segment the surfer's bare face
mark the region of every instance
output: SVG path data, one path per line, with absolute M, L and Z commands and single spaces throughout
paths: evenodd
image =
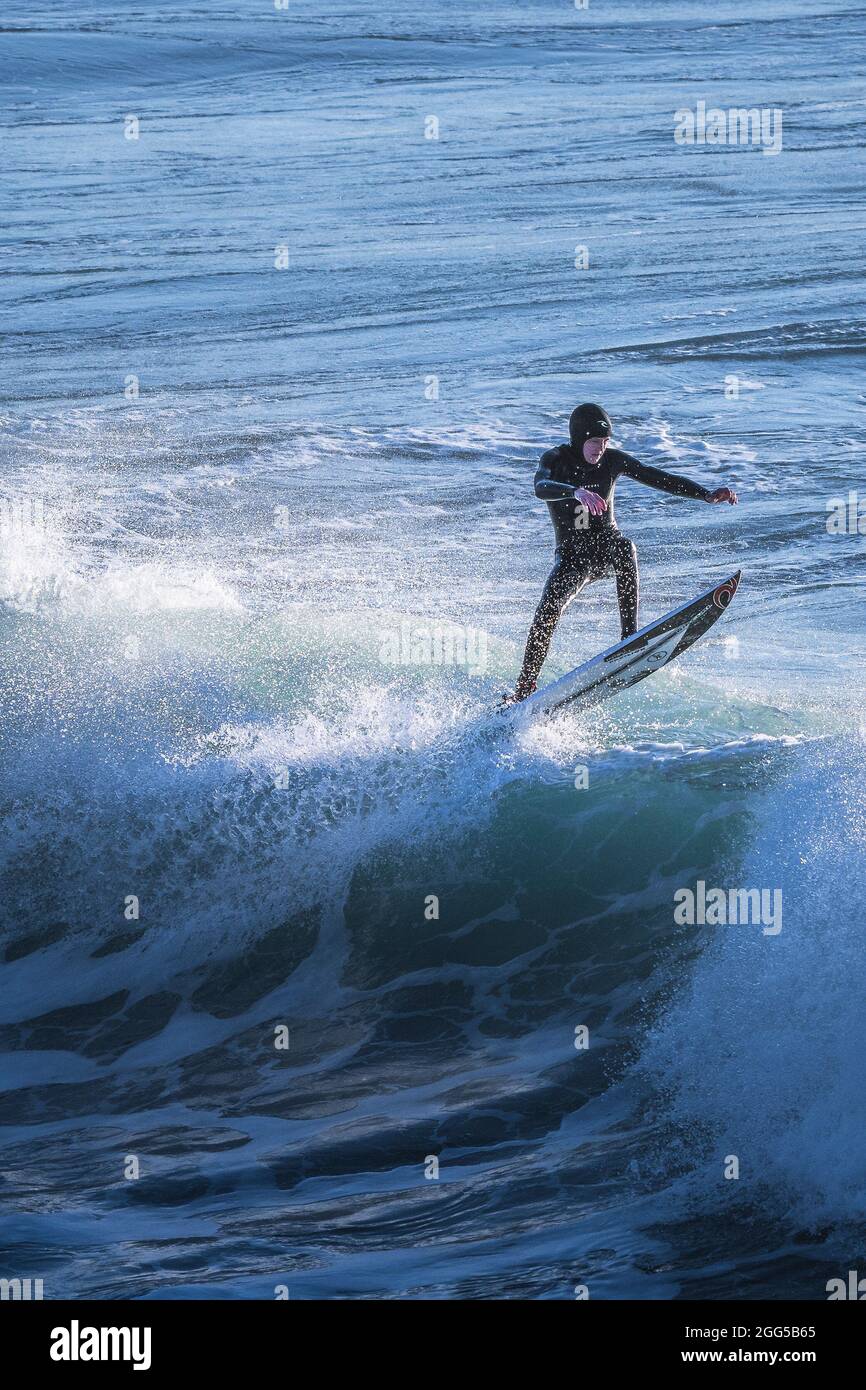
M 609 441 L 607 437 L 593 437 L 586 440 L 583 445 L 583 456 L 586 462 L 591 465 L 597 465 L 605 451 Z

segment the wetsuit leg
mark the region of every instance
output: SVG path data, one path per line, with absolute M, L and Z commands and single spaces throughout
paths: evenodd
M 617 531 L 610 541 L 610 566 L 616 578 L 617 593 L 621 622 L 622 639 L 632 635 L 638 630 L 639 592 L 639 579 L 636 546 Z
M 565 608 L 590 579 L 593 567 L 590 555 L 557 551 L 556 562 L 548 578 L 532 623 L 526 646 L 522 669 L 515 690 L 514 699 L 521 700 L 531 693 L 538 675 L 546 658 L 554 630 Z

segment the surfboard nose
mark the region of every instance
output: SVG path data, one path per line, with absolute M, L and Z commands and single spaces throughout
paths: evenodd
M 739 569 L 735 574 L 721 584 L 713 591 L 712 598 L 713 603 L 720 609 L 725 609 L 730 603 L 737 591 L 741 573 Z

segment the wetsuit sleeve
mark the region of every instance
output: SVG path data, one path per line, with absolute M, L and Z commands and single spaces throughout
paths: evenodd
M 671 474 L 659 469 L 642 463 L 629 455 L 624 455 L 625 460 L 621 475 L 669 494 L 704 501 L 710 500 L 710 490 L 688 479 Z
M 553 501 L 567 498 L 573 499 L 575 491 L 575 486 L 555 480 L 552 471 L 552 461 L 550 455 L 546 453 L 542 456 L 535 474 L 534 489 L 537 497 L 546 501 Z

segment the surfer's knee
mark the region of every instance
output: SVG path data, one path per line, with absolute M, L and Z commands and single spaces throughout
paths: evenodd
M 615 554 L 615 563 L 616 569 L 626 575 L 637 575 L 638 565 L 638 557 L 636 543 L 621 535 L 617 540 Z
M 562 574 L 556 574 L 548 580 L 535 614 L 535 623 L 554 626 L 558 620 L 567 602 L 572 588 Z
M 537 609 L 531 626 L 529 642 L 538 641 L 548 642 L 560 618 L 563 605 L 550 602 L 542 602 Z

